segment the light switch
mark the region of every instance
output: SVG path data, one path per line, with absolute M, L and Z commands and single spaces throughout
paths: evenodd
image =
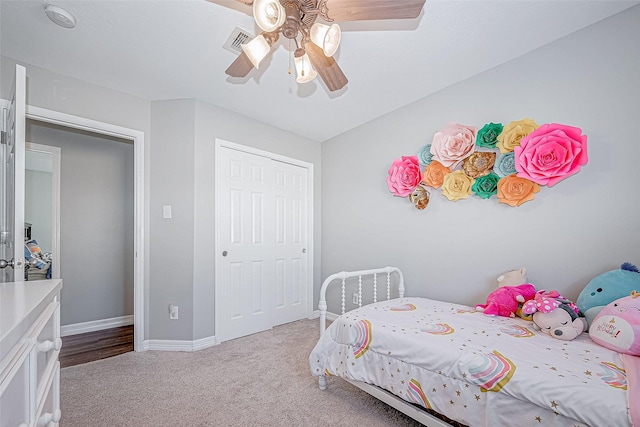
M 172 218 L 172 214 L 171 205 L 164 205 L 163 208 L 163 218 L 166 219 L 170 219 Z

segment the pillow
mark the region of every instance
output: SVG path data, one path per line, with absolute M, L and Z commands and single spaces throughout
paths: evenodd
M 602 346 L 618 352 L 636 356 L 640 356 L 640 293 L 633 291 L 630 296 L 625 297 L 615 300 L 603 308 L 594 319 L 589 330 L 589 335 L 593 341 Z

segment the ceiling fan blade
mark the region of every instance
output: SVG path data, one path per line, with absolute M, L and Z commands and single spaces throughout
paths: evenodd
M 348 82 L 348 80 L 336 62 L 332 57 L 326 57 L 321 48 L 320 48 L 311 42 L 306 42 L 304 48 L 312 64 L 330 91 L 335 91 L 343 88 Z
M 225 72 L 228 75 L 234 77 L 244 77 L 255 67 L 249 58 L 249 57 L 243 50 L 233 63 L 229 66 Z M 268 33 L 263 31 L 260 35 L 264 37 L 264 39 L 268 44 L 270 49 L 272 47 L 274 43 L 278 40 L 279 36 L 277 32 Z M 271 54 L 271 49 L 266 53 L 267 55 Z
M 234 62 L 229 66 L 225 72 L 228 75 L 232 77 L 245 77 L 254 67 L 245 52 L 241 52 Z
M 380 20 L 389 19 L 411 19 L 419 16 L 426 0 L 404 0 L 400 1 L 396 0 L 327 0 L 328 16 L 336 21 Z
M 248 15 L 252 15 L 252 8 L 253 0 L 208 0 L 209 2 L 221 5 L 222 6 L 242 12 Z

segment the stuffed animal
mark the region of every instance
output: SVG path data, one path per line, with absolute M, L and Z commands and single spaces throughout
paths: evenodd
M 526 270 L 523 266 L 522 268 L 514 270 L 509 271 L 501 275 L 497 279 L 498 287 L 509 286 L 515 286 L 527 283 Z M 519 303 L 518 308 L 516 311 L 516 316 L 521 318 L 525 320 L 531 321 L 531 315 L 524 314 L 522 311 L 522 303 Z
M 523 313 L 532 314 L 532 321 L 534 330 L 540 331 L 554 338 L 562 340 L 571 340 L 575 338 L 583 332 L 587 330 L 587 323 L 585 318 L 580 315 L 578 308 L 574 303 L 564 298 L 556 291 L 545 292 L 539 290 L 534 299 L 526 302 L 523 306 Z
M 516 286 L 506 286 L 500 287 L 489 294 L 486 300 L 486 304 L 479 304 L 475 307 L 477 311 L 480 311 L 487 315 L 491 315 L 507 317 L 515 317 L 519 303 L 523 303 L 528 300 L 533 298 L 536 293 L 535 287 L 529 283 Z
M 617 299 L 630 295 L 631 291 L 636 290 L 640 290 L 640 272 L 635 265 L 628 263 L 623 263 L 620 269 L 609 271 L 599 275 L 592 279 L 585 287 L 579 295 L 576 301 L 578 308 L 585 316 L 589 325 L 591 324 L 598 313 L 606 306 Z
M 519 269 L 509 271 L 503 274 L 497 278 L 498 284 L 499 287 L 508 286 L 516 286 L 527 283 L 526 273 L 526 269 L 524 267 Z
M 618 299 L 604 307 L 593 320 L 590 327 L 589 334 L 592 340 L 598 344 L 618 352 L 628 354 L 635 356 L 640 356 L 640 293 L 632 291 L 630 296 L 625 297 Z

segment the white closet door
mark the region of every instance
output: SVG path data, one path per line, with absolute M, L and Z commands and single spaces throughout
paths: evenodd
M 3 109 L 3 140 L 0 146 L 0 176 L 2 176 L 2 187 L 0 191 L 0 260 L 1 258 L 0 282 L 22 281 L 24 277 L 24 205 L 26 106 L 26 69 L 20 65 L 16 65 L 14 85 L 12 89 L 11 103 L 8 109 Z
M 306 316 L 308 292 L 307 265 L 308 218 L 307 195 L 307 169 L 286 163 L 274 161 L 274 183 L 275 215 L 273 219 L 275 231 L 275 303 L 274 326 L 301 319 Z
M 309 282 L 307 276 L 308 253 L 306 245 L 308 240 L 307 169 L 273 160 L 267 157 L 222 146 L 218 151 L 217 192 L 218 237 L 216 260 L 216 339 L 220 342 L 269 329 L 276 325 L 304 318 L 307 314 Z

